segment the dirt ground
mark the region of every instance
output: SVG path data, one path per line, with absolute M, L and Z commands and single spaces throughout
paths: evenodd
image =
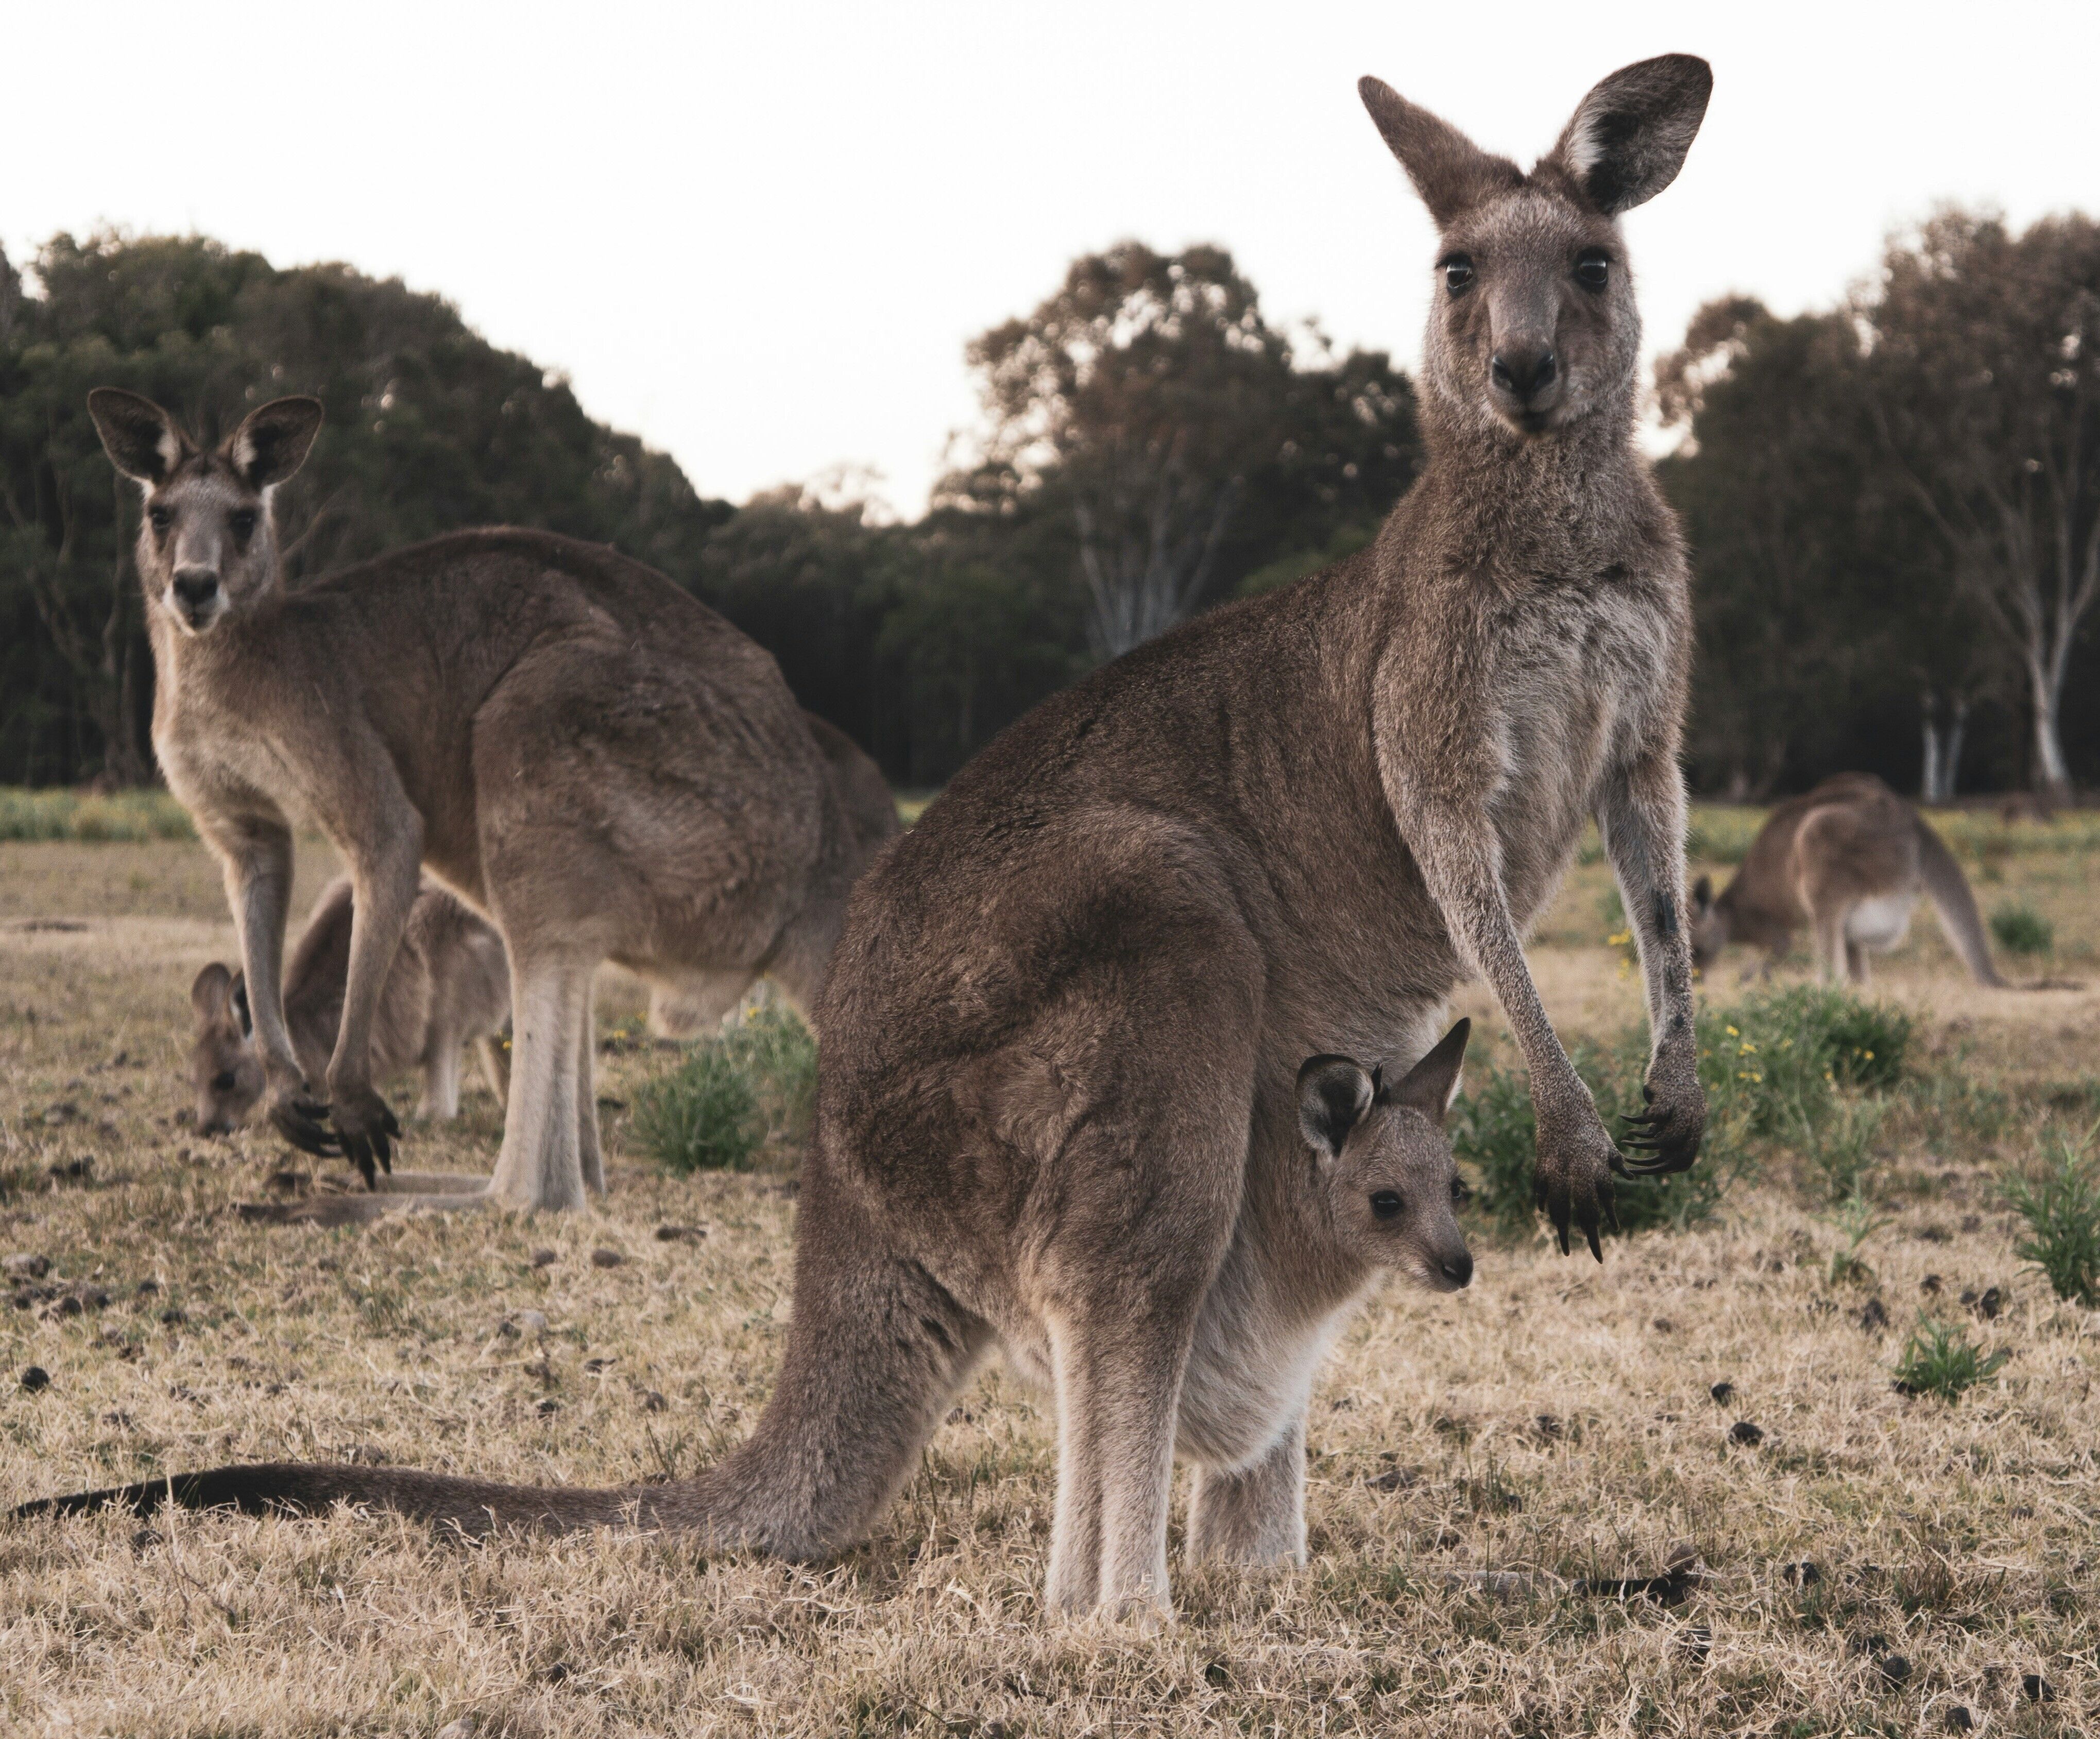
M 1310 1565 L 1288 1575 L 1176 1570 L 1179 1622 L 1158 1635 L 1046 1624 L 1038 1609 L 1052 1494 L 1053 1439 L 1044 1401 L 995 1367 L 966 1397 L 866 1547 L 820 1569 L 703 1556 L 680 1540 L 615 1534 L 466 1544 L 386 1516 L 260 1521 L 218 1516 L 0 1524 L 0 1730 L 31 1733 L 1430 1734 L 1942 1732 L 1957 1706 L 1987 1732 L 2070 1734 L 2100 1724 L 2099 1316 L 2062 1305 L 2020 1261 L 1994 1183 L 2053 1109 L 2090 1104 L 2100 1027 L 2100 929 L 2089 854 L 2043 849 L 2037 832 L 1970 864 L 1985 910 L 2018 898 L 2054 922 L 2054 958 L 2010 968 L 2080 987 L 1983 991 L 1964 981 L 1926 912 L 1877 986 L 1918 1012 L 1931 1065 L 2009 1089 L 2020 1114 L 1991 1146 L 1924 1122 L 1882 1157 L 1864 1274 L 1829 1278 L 1844 1232 L 1780 1178 L 1735 1184 L 1714 1223 L 1609 1243 L 1605 1264 L 1482 1238 L 1474 1286 L 1447 1299 L 1388 1287 L 1343 1335 L 1317 1388 L 1310 1438 Z M 0 1503 L 238 1459 L 356 1458 L 527 1481 L 604 1484 L 690 1472 L 743 1436 L 770 1388 L 789 1302 L 792 1181 L 779 1173 L 666 1179 L 627 1154 L 623 1101 L 665 1054 L 616 1043 L 602 1068 L 612 1194 L 589 1216 L 417 1218 L 365 1231 L 258 1229 L 229 1212 L 311 1165 L 262 1135 L 205 1142 L 180 1119 L 189 979 L 233 947 L 218 881 L 200 847 L 164 843 L 0 845 L 0 1256 L 42 1256 L 1 1283 Z M 1579 867 L 1540 930 L 1534 964 L 1563 1032 L 1607 1035 L 1639 1017 L 1638 985 L 1608 946 L 1604 870 Z M 1898 1395 L 1890 1375 L 1904 1334 L 1926 1303 L 2014 1357 L 1957 1405 Z M 457 1127 L 411 1131 L 418 1167 L 487 1170 L 501 1118 L 477 1082 Z M 1582 1590 L 1582 1578 L 1653 1575 L 1684 1547 L 1698 1555 L 1674 1603 Z M 1970 1321 L 1952 1300 L 1995 1284 L 2010 1300 L 1995 1321 Z M 638 1011 L 633 986 L 607 984 L 607 1025 Z M 329 867 L 306 847 L 299 910 Z M 1704 993 L 1737 995 L 1732 956 Z M 1485 998 L 1465 990 L 1458 1007 L 1496 1024 Z

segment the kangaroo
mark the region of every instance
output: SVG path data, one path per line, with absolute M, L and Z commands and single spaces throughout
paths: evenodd
M 424 867 L 496 925 L 510 957 L 515 1048 L 502 1150 L 484 1196 L 443 1196 L 438 1205 L 576 1208 L 604 1185 L 593 1079 L 591 981 L 601 960 L 616 959 L 667 994 L 690 1021 L 726 1011 L 756 975 L 770 973 L 798 1005 L 814 1007 L 849 887 L 871 851 L 845 811 L 835 776 L 770 655 L 663 576 L 612 550 L 541 532 L 503 529 L 454 533 L 287 589 L 271 512 L 273 492 L 302 465 L 322 422 L 316 400 L 283 398 L 256 408 L 216 450 L 202 451 L 163 409 L 136 395 L 103 387 L 88 402 L 106 452 L 144 496 L 136 554 L 157 674 L 152 738 L 165 778 L 222 864 L 267 1079 L 263 1105 L 273 1125 L 309 1152 L 342 1152 L 372 1181 L 390 1161 L 399 1123 L 372 1084 L 371 1033 Z M 296 817 L 317 824 L 347 863 L 354 894 L 342 1017 L 324 1083 L 307 1079 L 285 1023 L 280 971 Z
M 458 1114 L 461 1046 L 471 1044 L 499 1105 L 506 1098 L 507 1069 L 496 1041 L 510 1014 L 510 972 L 501 940 L 492 927 L 426 877 L 419 889 L 382 992 L 371 1034 L 373 1079 L 387 1079 L 414 1065 L 422 1071 L 424 1087 L 418 1116 L 448 1121 Z M 230 1132 L 244 1123 L 267 1084 L 242 973 L 215 962 L 201 970 L 190 997 L 197 1026 L 191 1058 L 197 1128 L 205 1134 Z M 352 929 L 352 885 L 342 877 L 324 889 L 286 968 L 282 999 L 287 1029 L 302 1072 L 310 1079 L 323 1079 L 339 1029 Z
M 1871 774 L 1833 775 L 1805 795 L 1779 805 L 1754 839 L 1736 877 L 1717 897 L 1710 878 L 1702 876 L 1692 890 L 1692 942 L 1696 964 L 1709 970 L 1731 941 L 1766 949 L 1766 973 L 1789 951 L 1795 930 L 1805 923 L 1812 931 L 1819 966 L 1827 981 L 1868 984 L 1870 953 L 1890 951 L 1903 943 L 1920 894 L 1930 898 L 1947 938 L 1979 984 L 2002 986 L 1971 891 L 1953 854 L 1916 809 Z
M 596 1493 L 508 1489 L 428 1473 L 353 1468 L 235 1468 L 55 1503 L 314 1507 L 345 1498 L 457 1522 L 584 1525 L 628 1516 L 796 1558 L 832 1554 L 865 1535 L 974 1366 L 992 1348 L 1055 1395 L 1059 1450 L 1046 1606 L 1148 1622 L 1167 1615 L 1168 1498 L 1176 1454 L 1196 1464 L 1191 1552 L 1258 1563 L 1301 1559 L 1306 1407 L 1314 1373 L 1388 1225 L 1414 1278 L 1457 1287 L 1471 1274 L 1449 1216 L 1448 1151 L 1428 1128 L 1455 1086 L 1465 1029 L 1434 1042 L 1453 984 L 1470 970 L 1493 987 L 1531 1066 L 1539 1194 L 1566 1251 L 1572 1219 L 1597 1256 L 1613 1174 L 1684 1169 L 1703 1134 L 1683 902 L 1684 801 L 1678 759 L 1690 633 L 1682 541 L 1633 444 L 1639 331 L 1618 217 L 1672 181 L 1702 118 L 1711 79 L 1704 61 L 1676 55 L 1625 68 L 1588 94 L 1554 149 L 1528 174 L 1371 79 L 1361 94 L 1443 232 L 1421 387 L 1424 471 L 1369 548 L 1292 586 L 1202 615 L 1052 697 L 986 746 L 856 886 L 821 1000 L 818 1119 L 799 1196 L 792 1316 L 776 1391 L 746 1443 L 685 1484 Z M 1638 936 L 1652 1032 L 1648 1106 L 1621 1155 L 1544 1016 L 1520 940 L 1573 858 L 1587 814 L 1596 818 Z M 1352 1170 L 1353 1113 L 1365 1142 L 1398 1142 L 1383 1183 Z M 1368 1058 L 1399 1077 L 1376 1117 L 1383 1077 L 1333 1059 Z

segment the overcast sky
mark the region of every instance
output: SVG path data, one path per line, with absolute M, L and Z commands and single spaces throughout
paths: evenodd
M 1873 264 L 1886 233 L 1945 199 L 1995 203 L 2016 219 L 2100 199 L 2093 90 L 2100 6 L 2001 1 L 1988 7 L 1818 4 L 772 4 L 231 6 L 7 4 L 0 83 L 0 241 L 18 262 L 55 230 L 201 231 L 285 264 L 335 259 L 447 296 L 487 338 L 567 373 L 589 413 L 673 452 L 702 492 L 732 498 L 842 466 L 872 468 L 883 496 L 908 516 L 920 511 L 951 433 L 977 415 L 962 350 L 968 336 L 1041 300 L 1074 254 L 1133 236 L 1164 249 L 1210 240 L 1231 247 L 1276 320 L 1317 316 L 1337 342 L 1388 349 L 1411 365 L 1431 277 L 1432 232 L 1353 94 L 1368 71 L 1525 164 L 1548 146 L 1587 86 L 1623 62 L 1671 50 L 1707 55 L 1717 73 L 1712 108 L 1680 180 L 1627 221 L 1652 348 L 1668 346 L 1705 298 L 1747 289 L 1784 312 L 1829 303 Z

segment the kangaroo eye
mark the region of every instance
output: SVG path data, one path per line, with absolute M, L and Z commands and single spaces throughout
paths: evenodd
M 1590 289 L 1603 289 L 1608 282 L 1610 263 L 1609 256 L 1601 249 L 1586 249 L 1578 257 L 1574 271 L 1579 281 Z
M 165 533 L 171 524 L 173 517 L 172 510 L 167 506 L 157 504 L 148 509 L 148 519 L 156 533 Z
M 1380 1220 L 1389 1220 L 1399 1215 L 1403 1208 L 1402 1197 L 1396 1192 L 1388 1189 L 1373 1193 L 1369 1198 L 1374 1215 Z
M 1473 1193 L 1470 1186 L 1462 1177 L 1454 1176 L 1452 1181 L 1450 1189 L 1451 1198 L 1454 1204 L 1463 1205 L 1471 1200 Z
M 229 1070 L 220 1072 L 213 1078 L 211 1087 L 214 1091 L 222 1092 L 232 1091 L 237 1085 L 237 1077 L 235 1071 Z
M 1475 276 L 1475 268 L 1470 258 L 1462 254 L 1449 255 L 1441 263 L 1448 290 L 1454 296 L 1463 293 L 1471 284 Z
M 241 509 L 235 511 L 231 517 L 232 526 L 236 537 L 244 542 L 254 533 L 258 520 L 257 512 L 251 509 Z

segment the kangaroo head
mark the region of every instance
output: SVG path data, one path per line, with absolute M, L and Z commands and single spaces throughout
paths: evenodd
M 257 1048 L 242 975 L 216 962 L 203 969 L 192 985 L 192 1000 L 196 1026 L 189 1061 L 196 1097 L 196 1122 L 200 1134 L 227 1134 L 240 1126 L 263 1093 L 267 1078 Z
M 1466 1194 L 1441 1125 L 1458 1084 L 1471 1022 L 1462 1020 L 1399 1082 L 1385 1084 L 1379 1072 L 1337 1055 L 1316 1055 L 1301 1066 L 1298 1084 L 1301 1132 L 1314 1152 L 1335 1234 L 1349 1252 L 1369 1265 L 1399 1269 L 1433 1291 L 1454 1291 L 1469 1283 L 1473 1264 L 1454 1211 Z
M 106 452 L 118 471 L 140 484 L 146 510 L 135 553 L 149 611 L 159 609 L 185 635 L 197 636 L 282 589 L 271 510 L 274 488 L 299 470 L 321 425 L 322 406 L 310 397 L 283 398 L 258 407 L 215 451 L 201 451 L 165 412 L 143 397 L 114 388 L 99 388 L 89 395 L 89 408 Z
M 1511 430 L 1524 439 L 1549 436 L 1603 410 L 1632 415 L 1640 330 L 1619 214 L 1651 199 L 1674 180 L 1701 121 L 1712 84 L 1703 59 L 1675 54 L 1636 63 L 1604 78 L 1581 103 L 1554 148 L 1526 175 L 1511 160 L 1483 152 L 1458 130 L 1368 76 L 1358 90 L 1376 125 L 1420 194 L 1440 233 L 1440 252 L 1422 370 L 1427 404 L 1466 428 Z
M 1710 969 L 1730 941 L 1731 924 L 1725 904 L 1716 898 L 1710 876 L 1701 875 L 1692 890 L 1688 936 L 1694 965 L 1702 972 Z

